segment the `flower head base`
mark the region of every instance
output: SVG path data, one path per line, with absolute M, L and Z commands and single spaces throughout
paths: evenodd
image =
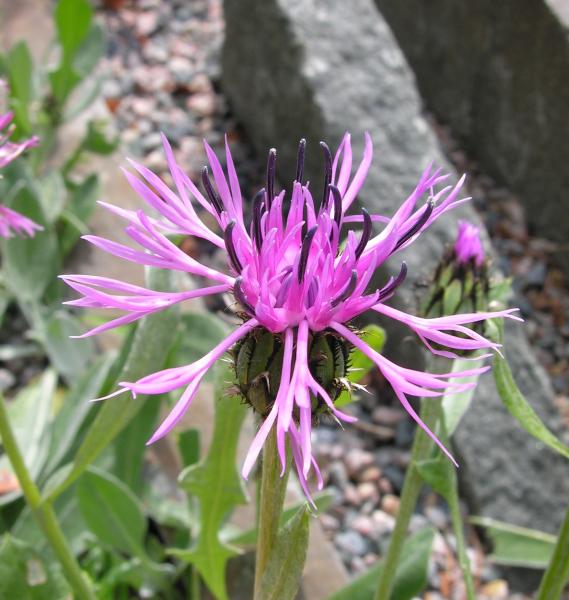
M 11 125 L 13 118 L 13 112 L 8 112 L 4 114 L 0 114 L 0 168 L 4 167 L 14 160 L 27 149 L 37 145 L 39 141 L 36 136 L 21 142 L 12 142 L 8 140 L 15 128 Z M 0 237 L 8 238 L 12 236 L 12 232 L 19 234 L 25 234 L 31 237 L 38 231 L 44 228 L 26 217 L 0 204 Z M 5 83 L 0 79 L 0 93 L 2 93 L 2 88 L 6 88 Z M 1 107 L 4 102 L 0 102 Z
M 249 474 L 271 429 L 276 426 L 277 445 L 284 469 L 288 439 L 301 484 L 308 496 L 307 477 L 312 468 L 320 478 L 311 450 L 311 429 L 316 417 L 324 412 L 346 422 L 355 420 L 333 405 L 339 381 L 345 368 L 345 344 L 356 346 L 376 364 L 407 411 L 448 454 L 432 432 L 428 431 L 409 403 L 408 396 L 430 397 L 465 390 L 474 384 L 452 381 L 484 372 L 487 367 L 456 373 L 431 374 L 400 367 L 371 349 L 346 324 L 369 308 L 407 324 L 429 349 L 449 357 L 464 349 L 497 349 L 497 345 L 464 326 L 490 316 L 511 316 L 511 311 L 450 316 L 439 319 L 420 319 L 391 308 L 385 304 L 405 279 L 406 266 L 377 289 L 368 289 L 374 272 L 384 261 L 412 243 L 438 217 L 469 199 L 458 197 L 463 180 L 434 192 L 448 177 L 427 167 L 416 187 L 393 216 L 370 215 L 364 208 L 359 215 L 347 215 L 362 186 L 372 161 L 372 141 L 366 134 L 364 156 L 353 175 L 350 136 L 346 133 L 334 157 L 326 144 L 321 143 L 324 160 L 324 195 L 316 202 L 303 178 L 305 141 L 300 141 L 296 174 L 289 202 L 285 202 L 285 193 L 275 191 L 276 150 L 269 151 L 266 186 L 254 197 L 252 223 L 245 223 L 242 196 L 231 154 L 226 142 L 226 173 L 210 146 L 205 144 L 213 180 L 207 167 L 202 171 L 203 194 L 178 166 L 167 140 L 163 139 L 175 191 L 142 165 L 131 163 L 140 178 L 127 172 L 126 177 L 143 200 L 160 214 L 160 218 L 106 204 L 107 208 L 127 221 L 126 233 L 142 247 L 142 251 L 94 236 L 85 236 L 94 245 L 124 260 L 194 274 L 210 280 L 212 285 L 187 292 L 159 292 L 108 278 L 71 275 L 63 277 L 82 297 L 69 303 L 79 307 L 118 309 L 126 314 L 83 334 L 91 335 L 135 320 L 189 298 L 231 291 L 244 321 L 228 338 L 195 363 L 154 373 L 134 382 L 121 382 L 119 393 L 128 389 L 134 394 L 161 394 L 180 388 L 184 390 L 175 407 L 151 438 L 150 443 L 169 433 L 190 405 L 205 374 L 217 359 L 233 348 L 239 387 L 264 419 L 246 457 L 242 475 Z M 212 269 L 183 253 L 167 236 L 174 233 L 198 236 L 226 252 L 228 272 Z M 198 205 L 218 222 L 219 233 L 208 228 L 196 210 Z M 383 230 L 374 236 L 373 223 L 384 223 Z M 359 233 L 348 227 L 353 223 L 362 224 Z M 445 350 L 436 350 L 432 344 L 444 345 Z

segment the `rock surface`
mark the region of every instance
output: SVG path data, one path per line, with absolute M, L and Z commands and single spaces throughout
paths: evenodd
M 459 426 L 454 437 L 462 472 L 461 477 L 466 486 L 475 513 L 520 525 L 555 533 L 561 522 L 568 492 L 567 461 L 527 434 L 510 416 L 497 397 L 492 375 L 481 377 L 473 403 L 466 417 Z M 550 381 L 543 369 L 537 364 L 520 325 L 508 323 L 506 327 L 506 353 L 519 388 L 540 416 L 558 437 L 563 431 L 557 411 L 552 401 L 554 395 Z
M 260 154 L 278 143 L 278 170 L 285 182 L 294 171 L 297 141 L 302 137 L 308 138 L 307 170 L 312 181 L 320 183 L 321 157 L 316 143 L 322 138 L 335 146 L 346 129 L 352 130 L 356 156 L 361 149 L 364 130 L 371 133 L 377 153 L 360 200 L 375 211 L 390 215 L 412 189 L 422 169 L 430 160 L 448 166 L 424 117 L 412 73 L 389 28 L 370 0 L 358 0 L 348 3 L 338 0 L 267 0 L 261 4 L 250 0 L 225 0 L 226 39 L 222 55 L 224 91 Z M 569 491 L 569 480 L 560 476 L 563 461 L 535 443 L 502 409 L 490 376 L 480 385 L 472 409 L 462 423 L 457 442 L 473 505 L 479 513 L 526 525 L 541 525 L 551 531 L 559 524 Z M 516 376 L 536 409 L 555 430 L 560 421 L 553 408 L 553 395 L 546 374 L 536 362 L 519 324 L 509 342 Z M 438 221 L 405 258 L 416 283 L 429 273 L 446 243 L 456 234 L 455 220 L 460 216 L 479 221 L 472 207 L 468 207 Z M 403 339 L 391 330 L 391 353 L 407 354 L 407 360 L 417 361 L 416 344 L 411 342 L 406 353 Z M 403 299 L 413 305 L 412 297 Z
M 569 153 L 569 80 L 566 75 L 569 69 L 569 10 L 564 0 L 541 0 L 520 3 L 515 0 L 466 2 L 447 0 L 422 1 L 374 0 L 394 32 L 417 76 L 420 89 L 427 103 L 443 122 L 449 123 L 475 154 L 487 171 L 518 193 L 527 210 L 531 221 L 541 235 L 563 243 L 569 235 L 569 222 L 567 218 L 569 174 L 565 161 Z M 562 257 L 569 270 L 569 252 L 565 249 Z

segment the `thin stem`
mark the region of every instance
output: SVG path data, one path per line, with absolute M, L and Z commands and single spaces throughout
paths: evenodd
M 564 588 L 569 578 L 569 506 L 561 527 L 559 531 L 556 544 L 552 558 L 543 576 L 536 598 L 536 600 L 558 600 L 561 596 Z
M 44 533 L 46 538 L 62 566 L 67 579 L 79 600 L 97 600 L 73 555 L 59 524 L 51 502 L 42 503 L 40 492 L 31 477 L 18 446 L 10 424 L 3 397 L 0 393 L 0 435 L 4 450 L 9 459 L 17 477 L 26 501 Z
M 411 461 L 406 476 L 401 495 L 399 510 L 390 543 L 381 572 L 374 600 L 389 600 L 392 590 L 395 576 L 407 530 L 419 496 L 423 481 L 414 465 L 421 460 L 428 457 L 433 444 L 429 437 L 425 434 L 421 428 L 417 427 L 411 453 Z M 422 399 L 420 416 L 429 429 L 433 430 L 438 419 L 440 402 L 435 398 Z
M 465 543 L 462 518 L 461 516 L 456 485 L 456 479 L 453 492 L 448 499 L 448 502 L 451 514 L 451 518 L 455 535 L 458 560 L 463 576 L 468 600 L 475 600 L 476 596 L 470 565 L 470 562 L 465 549 Z
M 283 508 L 289 469 L 287 459 L 287 467 L 285 473 L 281 478 L 281 466 L 276 441 L 276 425 L 268 436 L 263 449 L 261 485 L 259 497 L 259 510 L 257 546 L 255 571 L 254 600 L 262 600 L 259 594 L 261 581 L 277 538 L 281 514 Z

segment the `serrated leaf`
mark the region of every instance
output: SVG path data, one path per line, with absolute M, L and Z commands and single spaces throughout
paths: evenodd
M 201 529 L 198 533 L 195 545 L 188 550 L 176 550 L 171 552 L 181 559 L 194 565 L 208 586 L 218 599 L 225 600 L 227 596 L 225 580 L 225 572 L 227 560 L 238 552 L 235 548 L 220 540 L 220 529 L 225 520 L 237 505 L 247 503 L 242 480 L 237 471 L 236 464 L 237 445 L 241 428 L 247 409 L 238 397 L 226 395 L 226 382 L 231 376 L 229 368 L 222 363 L 217 366 L 214 432 L 212 442 L 207 456 L 203 462 L 185 469 L 180 476 L 180 486 L 197 498 L 200 507 Z
M 72 483 L 115 438 L 118 434 L 132 419 L 142 407 L 143 402 L 157 400 L 140 396 L 135 400 L 126 394 L 105 402 L 88 431 L 77 453 L 72 467 L 68 472 L 66 478 L 55 488 L 51 488 L 49 498 L 52 499 Z M 143 376 L 156 371 L 162 367 L 169 348 L 175 336 L 178 317 L 177 307 L 150 315 L 140 322 L 134 336 L 130 353 L 118 381 L 135 381 Z M 148 279 L 149 287 L 156 290 L 165 289 L 171 291 L 173 287 L 171 273 L 167 271 L 150 269 Z
M 293 518 L 279 531 L 275 546 L 272 550 L 265 570 L 261 579 L 259 597 L 265 600 L 290 600 L 295 597 L 300 585 L 307 551 L 309 535 L 309 515 L 305 505 L 299 509 Z
M 357 348 L 354 348 L 350 355 L 350 369 L 347 375 L 348 382 L 357 383 L 363 379 L 371 370 L 374 366 L 373 361 L 366 355 Z M 379 353 L 382 351 L 386 340 L 386 334 L 384 329 L 375 324 L 369 324 L 363 330 L 363 339 L 372 349 Z M 335 402 L 335 406 L 339 408 L 352 402 L 352 396 L 347 390 L 343 390 Z
M 391 600 L 410 600 L 420 594 L 428 584 L 428 564 L 435 532 L 430 528 L 424 528 L 408 538 L 404 543 L 401 554 L 401 559 L 397 567 Z M 383 564 L 382 559 L 370 569 L 360 576 L 356 578 L 340 591 L 332 595 L 328 600 L 370 600 L 374 595 Z
M 146 527 L 146 520 L 138 500 L 125 484 L 109 473 L 90 467 L 83 474 L 77 483 L 77 497 L 80 510 L 87 525 L 101 543 L 107 546 L 137 557 L 145 557 L 146 553 L 143 544 Z
M 33 547 L 6 534 L 2 540 L 0 547 L 0 598 L 23 600 L 68 600 L 71 596 L 71 591 L 57 563 L 48 563 L 40 553 Z
M 493 543 L 493 553 L 487 557 L 494 563 L 507 566 L 542 569 L 546 568 L 549 563 L 556 544 L 556 537 L 541 531 L 520 527 L 489 518 L 472 516 L 469 520 L 472 524 L 484 527 Z
M 517 386 L 510 368 L 505 357 L 496 356 L 494 360 L 493 373 L 498 393 L 505 407 L 524 429 L 528 433 L 549 447 L 569 459 L 569 447 L 562 443 L 547 427 L 523 395 Z M 503 336 L 503 320 L 498 320 L 497 324 L 499 329 L 498 340 L 501 344 Z

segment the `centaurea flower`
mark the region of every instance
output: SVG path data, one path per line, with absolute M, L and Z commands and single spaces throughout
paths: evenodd
M 9 140 L 14 128 L 11 124 L 13 119 L 13 112 L 8 112 L 4 114 L 0 114 L 0 168 L 4 167 L 14 160 L 27 149 L 37 145 L 39 140 L 36 136 L 20 142 L 11 142 Z M 12 232 L 23 234 L 33 237 L 36 231 L 44 229 L 42 227 L 23 215 L 5 206 L 0 204 L 0 237 L 8 238 L 12 236 Z M 5 83 L 0 80 L 0 88 L 5 87 Z
M 68 303 L 80 307 L 121 309 L 125 314 L 82 335 L 89 336 L 135 320 L 190 298 L 228 292 L 235 298 L 244 322 L 216 347 L 195 363 L 163 370 L 133 382 L 121 382 L 119 393 L 161 394 L 182 388 L 181 398 L 148 442 L 152 443 L 170 432 L 190 405 L 207 370 L 229 350 L 236 358 L 238 379 L 243 373 L 238 363 L 254 360 L 253 352 L 264 352 L 260 369 L 239 383 L 246 395 L 253 384 L 262 397 L 249 400 L 263 419 L 245 460 L 242 473 L 247 478 L 272 428 L 276 427 L 277 446 L 284 471 L 287 438 L 302 487 L 309 497 L 307 478 L 313 467 L 321 485 L 321 478 L 311 450 L 311 430 L 318 413 L 326 412 L 344 422 L 356 420 L 333 405 L 343 368 L 341 353 L 352 344 L 369 357 L 378 367 L 409 414 L 452 459 L 437 437 L 425 426 L 408 401 L 408 396 L 430 397 L 462 391 L 475 385 L 452 380 L 482 374 L 488 366 L 455 373 L 428 373 L 401 367 L 369 347 L 349 325 L 351 320 L 370 309 L 409 325 L 427 346 L 432 342 L 446 346 L 446 357 L 463 348 L 495 350 L 497 345 L 463 325 L 495 316 L 514 317 L 511 309 L 493 313 L 450 316 L 438 319 L 420 319 L 385 305 L 405 279 L 406 265 L 378 289 L 368 289 L 378 266 L 409 245 L 438 217 L 469 200 L 459 196 L 464 177 L 455 185 L 433 191 L 449 177 L 428 166 L 416 187 L 391 218 L 371 214 L 363 207 L 360 215 L 347 215 L 363 184 L 372 161 L 372 141 L 366 133 L 364 155 L 353 176 L 350 134 L 345 135 L 334 157 L 325 143 L 321 143 L 324 159 L 323 197 L 316 203 L 303 177 L 305 141 L 300 141 L 296 173 L 287 211 L 284 192 L 275 192 L 276 150 L 269 151 L 266 186 L 253 199 L 251 223 L 245 223 L 241 190 L 229 147 L 225 144 L 226 172 L 208 143 L 204 143 L 213 179 L 207 167 L 202 171 L 203 194 L 177 165 L 167 139 L 162 139 L 175 191 L 144 166 L 130 161 L 138 177 L 126 171 L 127 180 L 143 200 L 160 215 L 160 219 L 107 204 L 107 208 L 127 221 L 126 233 L 141 247 L 141 251 L 93 235 L 84 238 L 111 255 L 136 263 L 180 271 L 208 279 L 212 285 L 187 292 L 159 292 L 108 278 L 77 275 L 62 276 L 65 281 L 83 297 Z M 174 233 L 200 237 L 226 252 L 228 273 L 208 267 L 183 252 L 167 236 Z M 196 211 L 198 205 L 217 222 L 220 233 L 211 230 Z M 362 224 L 361 233 L 348 228 L 344 244 L 341 230 L 354 221 Z M 386 223 L 381 232 L 373 236 L 373 222 Z M 427 202 L 417 205 L 427 195 Z

